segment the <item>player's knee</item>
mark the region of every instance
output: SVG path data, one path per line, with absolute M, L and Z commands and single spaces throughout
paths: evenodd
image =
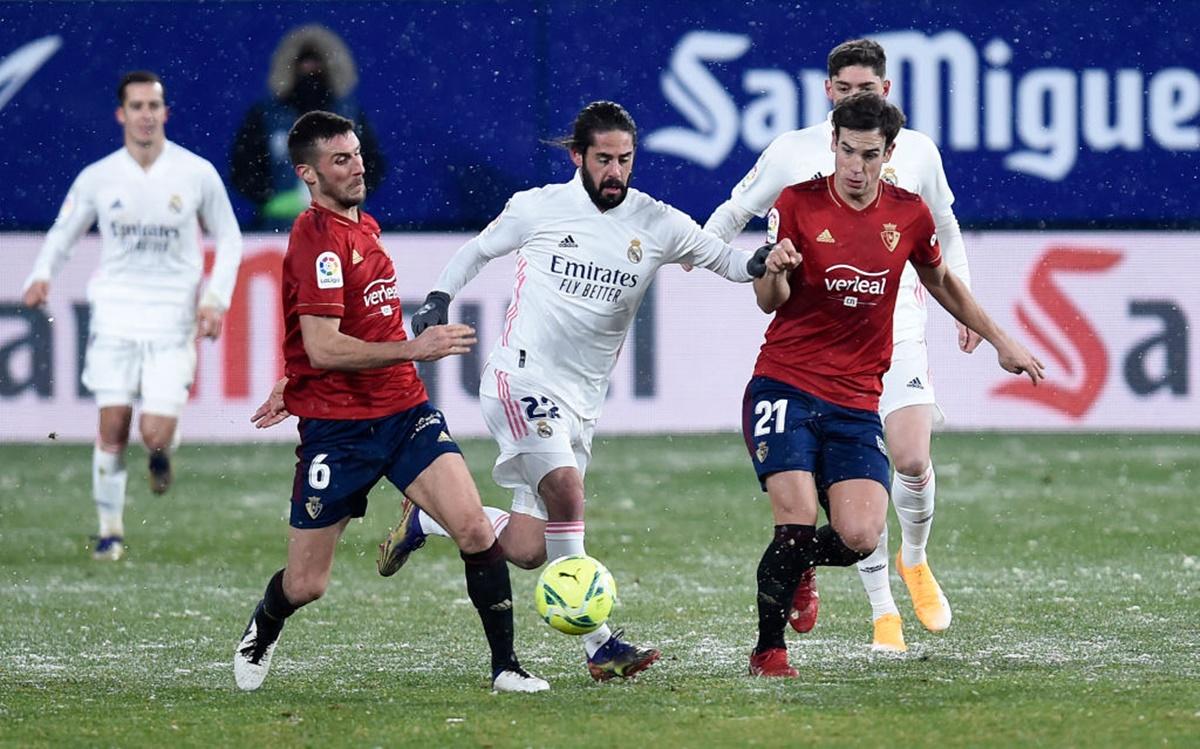
M 506 555 L 510 563 L 521 569 L 529 570 L 533 570 L 538 568 L 546 562 L 547 556 L 543 545 L 536 547 L 531 547 L 510 549 L 508 546 L 505 547 Z
M 868 555 L 877 547 L 882 530 L 882 524 L 863 519 L 845 523 L 843 527 L 834 527 L 846 547 L 859 554 Z
M 930 466 L 930 456 L 926 453 L 915 453 L 907 454 L 902 452 L 892 454 L 894 470 L 898 473 L 908 476 L 922 476 Z
M 495 541 L 493 529 L 481 512 L 477 521 L 465 523 L 451 532 L 460 550 L 466 553 L 476 553 L 487 550 Z

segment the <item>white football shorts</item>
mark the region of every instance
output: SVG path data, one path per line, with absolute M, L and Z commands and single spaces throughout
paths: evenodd
M 142 412 L 178 418 L 188 399 L 196 368 L 196 347 L 193 339 L 158 341 L 128 339 L 97 334 L 88 341 L 82 383 L 93 392 L 98 406 L 131 406 L 140 395 Z
M 892 412 L 909 406 L 926 404 L 934 407 L 934 425 L 944 424 L 944 415 L 936 402 L 935 392 L 929 371 L 927 346 L 924 340 L 909 340 L 895 342 L 891 366 L 883 377 L 883 391 L 880 399 L 879 416 L 884 422 Z
M 596 419 L 581 419 L 573 410 L 544 394 L 536 385 L 522 381 L 503 372 L 493 373 L 497 377 L 498 397 L 480 393 L 480 399 L 484 420 L 501 450 L 492 473 L 497 484 L 513 490 L 512 512 L 528 515 L 541 520 L 548 520 L 545 502 L 536 494 L 536 488 L 547 474 L 560 467 L 576 467 L 583 476 L 589 463 Z M 484 376 L 494 376 L 490 369 Z

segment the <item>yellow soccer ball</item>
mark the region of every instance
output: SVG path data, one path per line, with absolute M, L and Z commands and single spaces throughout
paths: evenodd
M 616 595 L 616 587 L 612 575 L 599 561 L 587 555 L 572 555 L 558 558 L 547 565 L 538 579 L 535 590 L 535 606 L 540 616 L 553 628 L 570 635 L 582 635 L 593 631 L 606 621 L 610 614 Z

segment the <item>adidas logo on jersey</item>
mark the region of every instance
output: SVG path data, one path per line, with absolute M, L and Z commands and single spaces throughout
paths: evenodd
M 835 243 L 835 240 L 833 236 L 830 231 L 826 228 L 816 237 L 816 241 L 820 243 Z
M 562 239 L 558 245 L 558 247 L 563 248 L 578 248 L 577 244 L 571 235 L 567 235 L 564 239 Z
M 362 262 L 363 258 L 357 250 L 358 249 L 352 249 L 352 264 L 356 265 Z
M 915 377 L 907 383 L 907 387 L 917 389 L 923 390 L 924 387 L 919 377 Z

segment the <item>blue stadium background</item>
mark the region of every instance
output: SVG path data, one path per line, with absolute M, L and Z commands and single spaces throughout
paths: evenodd
M 931 36 L 948 33 L 970 43 L 979 87 L 989 74 L 1009 77 L 1014 108 L 1024 107 L 1027 128 L 1050 124 L 1073 166 L 1055 179 L 1023 173 L 1006 165 L 1015 151 L 1052 148 L 1014 136 L 1010 147 L 989 148 L 982 123 L 974 147 L 957 147 L 947 139 L 946 115 L 963 94 L 977 97 L 980 123 L 989 121 L 983 90 L 958 91 L 943 60 L 937 99 L 942 109 L 942 148 L 962 223 L 976 227 L 1089 227 L 1194 228 L 1200 224 L 1196 160 L 1200 145 L 1200 5 L 1194 2 L 1053 4 L 1040 2 L 789 4 L 688 1 L 301 3 L 83 2 L 0 3 L 0 153 L 0 168 L 6 176 L 0 230 L 46 228 L 77 170 L 119 146 L 112 89 L 121 70 L 149 67 L 164 76 L 173 110 L 167 136 L 211 159 L 227 178 L 231 139 L 246 109 L 265 92 L 269 56 L 283 33 L 300 23 L 321 22 L 341 35 L 355 53 L 361 78 L 357 94 L 380 134 L 388 164 L 386 180 L 369 207 L 389 229 L 476 229 L 490 219 L 514 190 L 569 177 L 566 159 L 540 141 L 563 133 L 581 104 L 597 98 L 617 99 L 635 113 L 643 138 L 635 184 L 703 220 L 753 162 L 760 147 L 740 136 L 709 165 L 646 147 L 648 135 L 669 128 L 694 127 L 710 114 L 692 89 L 672 100 L 664 88 L 682 39 L 701 30 L 745 49 L 729 60 L 703 62 L 704 70 L 743 117 L 759 95 L 746 80 L 751 71 L 805 108 L 816 94 L 801 71 L 821 71 L 828 48 L 847 37 L 912 30 Z M 1118 144 L 1090 144 L 1082 134 L 1086 118 L 1112 121 L 1132 107 L 1141 123 Z M 16 89 L 12 59 L 16 51 L 47 36 L 59 39 L 59 48 Z M 1084 70 L 1113 89 L 1123 75 L 1134 96 L 1084 112 Z M 1001 65 L 987 63 L 984 51 L 998 39 L 1010 52 Z M 692 124 L 678 102 L 689 98 L 697 120 Z M 251 206 L 237 198 L 239 216 L 248 220 Z

